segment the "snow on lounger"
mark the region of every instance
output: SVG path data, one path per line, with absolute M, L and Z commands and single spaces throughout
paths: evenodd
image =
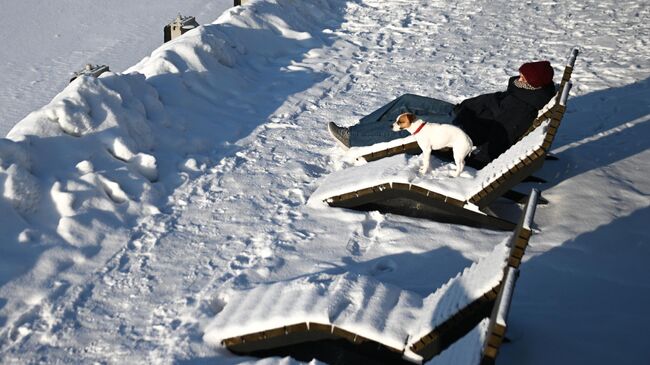
M 432 162 L 432 171 L 423 176 L 418 172 L 420 156 L 397 155 L 332 173 L 323 179 L 319 187 L 310 197 L 309 202 L 325 201 L 332 197 L 384 184 L 399 183 L 415 185 L 451 198 L 464 202 L 469 200 L 507 171 L 542 147 L 548 125 L 548 120 L 541 127 L 536 129 L 521 141 L 513 146 L 481 170 L 476 170 L 467 166 L 459 178 L 450 177 L 449 163 L 437 160 Z
M 508 267 L 504 276 L 504 280 L 501 286 L 490 318 L 485 318 L 475 327 L 459 340 L 443 351 L 428 363 L 432 365 L 482 365 L 493 364 L 497 356 L 505 335 L 507 318 L 511 302 L 515 284 L 519 270 L 512 267 Z
M 457 179 L 449 175 L 449 164 L 433 158 L 432 171 L 423 176 L 418 171 L 420 156 L 396 155 L 332 173 L 323 179 L 319 187 L 310 197 L 309 205 L 324 201 L 332 206 L 361 209 L 382 210 L 402 214 L 428 217 L 443 221 L 508 230 L 513 229 L 515 224 L 483 213 L 478 209 L 485 207 L 500 195 L 502 190 L 507 190 L 529 174 L 529 170 L 539 168 L 542 164 L 554 130 L 551 126 L 552 119 L 548 119 L 492 162 L 480 170 L 475 170 L 469 167 Z M 413 210 L 405 207 L 404 199 L 415 201 Z
M 242 336 L 305 323 L 307 328 L 316 325 L 327 325 L 323 333 L 324 337 L 333 330 L 328 326 L 354 334 L 359 338 L 377 342 L 398 352 L 402 352 L 417 340 L 426 335 L 457 312 L 499 285 L 507 262 L 508 251 L 507 240 L 495 247 L 491 254 L 468 268 L 426 298 L 389 284 L 382 283 L 370 277 L 351 273 L 325 279 L 321 277 L 309 277 L 291 281 L 259 286 L 251 290 L 232 293 L 226 305 L 207 327 L 204 338 L 209 344 L 232 346 L 236 349 L 238 344 L 247 341 Z

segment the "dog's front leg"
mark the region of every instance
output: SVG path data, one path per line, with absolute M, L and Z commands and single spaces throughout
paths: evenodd
M 422 174 L 426 174 L 428 172 L 429 168 L 430 161 L 431 149 L 429 148 L 425 148 L 427 149 L 424 149 L 421 157 L 422 159 L 422 165 L 420 169 L 420 173 Z

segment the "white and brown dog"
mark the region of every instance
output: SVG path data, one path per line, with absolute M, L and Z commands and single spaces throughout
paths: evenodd
M 429 167 L 431 151 L 442 149 L 447 147 L 452 148 L 454 160 L 456 165 L 456 170 L 453 176 L 456 177 L 464 170 L 465 158 L 473 151 L 473 143 L 467 134 L 459 128 L 455 126 L 447 124 L 428 123 L 420 119 L 411 113 L 403 113 L 398 116 L 395 122 L 392 126 L 392 130 L 396 132 L 405 129 L 409 131 L 415 138 L 419 146 L 423 150 L 422 161 L 423 165 L 420 169 L 420 173 L 424 174 L 428 171 Z

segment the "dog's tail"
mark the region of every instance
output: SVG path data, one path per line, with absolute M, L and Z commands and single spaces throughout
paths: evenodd
M 472 146 L 470 151 L 468 155 L 470 155 L 474 153 L 477 150 L 477 146 L 475 146 L 471 138 L 467 135 L 468 142 L 469 142 L 471 146 Z

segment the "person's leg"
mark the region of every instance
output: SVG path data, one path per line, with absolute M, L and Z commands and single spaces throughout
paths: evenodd
M 408 136 L 408 131 L 393 132 L 391 127 L 397 117 L 404 112 L 410 112 L 415 114 L 428 122 L 449 123 L 453 120 L 452 112 L 454 105 L 448 102 L 432 98 L 411 94 L 404 94 L 360 120 L 359 124 L 354 125 L 349 128 L 350 136 L 350 146 L 366 146 Z
M 375 123 L 371 123 L 359 124 L 349 127 L 349 146 L 354 147 L 367 146 L 400 138 L 408 137 L 409 133 L 406 129 L 395 133 L 392 129 L 392 123 L 377 122 Z
M 382 119 L 385 115 L 388 112 L 394 108 L 400 106 L 404 103 L 404 99 L 408 97 L 409 94 L 405 94 L 400 96 L 376 110 L 369 114 L 359 120 L 359 124 L 374 123 Z
M 452 119 L 452 113 L 454 104 L 442 100 L 411 94 L 405 94 L 395 100 L 391 108 L 377 118 L 377 121 L 385 121 L 392 124 L 399 115 L 406 112 L 410 112 L 423 119 L 430 122 L 445 123 L 450 123 Z

